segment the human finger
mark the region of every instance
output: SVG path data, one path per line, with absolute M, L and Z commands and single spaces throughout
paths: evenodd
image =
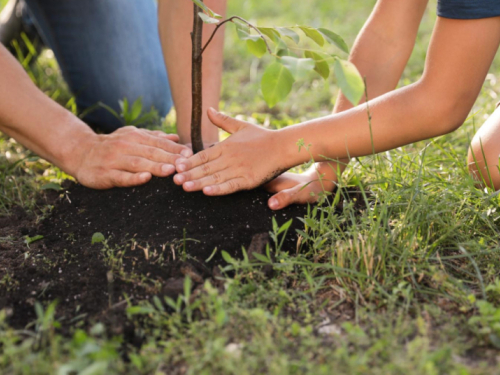
M 140 157 L 159 163 L 163 163 L 170 164 L 175 167 L 175 161 L 179 158 L 181 158 L 181 156 L 177 154 L 170 153 L 159 148 L 135 143 L 130 143 L 127 145 L 126 154 Z
M 123 171 L 115 170 L 111 170 L 108 177 L 112 186 L 117 187 L 129 187 L 141 185 L 147 183 L 152 177 L 151 173 L 147 172 L 133 173 Z
M 289 173 L 290 172 L 286 172 L 273 180 L 268 183 L 264 185 L 264 189 L 271 193 L 277 193 L 285 189 L 288 189 L 293 187 L 300 183 L 293 174 Z
M 185 172 L 190 170 L 203 164 L 205 164 L 220 157 L 221 155 L 221 149 L 220 145 L 216 145 L 213 147 L 197 153 L 189 158 L 185 159 L 181 158 L 181 159 L 176 160 L 176 168 L 179 173 Z
M 199 191 L 203 189 L 204 187 L 221 184 L 231 179 L 231 175 L 229 174 L 227 170 L 223 170 L 220 172 L 215 172 L 206 177 L 200 179 L 192 180 L 186 182 L 182 184 L 185 191 L 190 192 Z M 175 181 L 175 178 L 177 175 L 174 178 Z
M 167 177 L 175 172 L 175 168 L 173 165 L 164 163 L 158 163 L 141 157 L 135 156 L 130 156 L 126 155 L 116 160 L 113 166 L 115 169 L 127 172 L 133 173 L 148 172 L 153 175 L 159 177 Z
M 289 189 L 285 189 L 276 194 L 269 199 L 268 204 L 269 208 L 273 210 L 279 210 L 284 208 L 292 204 L 300 204 L 313 203 L 318 200 L 318 196 L 311 192 L 313 191 L 306 186 L 307 185 L 301 184 L 296 186 Z
M 137 130 L 128 131 L 125 135 L 126 139 L 138 143 L 158 148 L 171 153 L 179 154 L 185 157 L 189 157 L 192 156 L 192 150 L 185 146 L 177 143 L 165 138 L 153 135 L 149 132 L 136 129 Z
M 178 185 L 186 184 L 188 181 L 192 182 L 209 176 L 221 171 L 226 168 L 225 164 L 221 163 L 220 161 L 216 160 L 217 161 L 210 162 L 199 166 L 189 171 L 176 174 L 174 178 L 174 182 Z
M 245 184 L 245 180 L 242 178 L 235 178 L 237 179 L 232 179 L 217 185 L 214 185 L 203 188 L 203 193 L 208 196 L 217 196 L 228 195 L 247 188 Z
M 236 132 L 249 125 L 248 123 L 238 120 L 217 111 L 213 108 L 209 108 L 208 112 L 208 116 L 211 122 L 215 125 L 228 133 L 232 134 Z
M 140 129 L 154 136 L 157 136 L 166 139 L 170 140 L 170 141 L 178 143 L 180 139 L 178 135 L 176 134 L 171 134 L 163 132 L 164 131 L 156 130 L 155 131 L 144 129 Z

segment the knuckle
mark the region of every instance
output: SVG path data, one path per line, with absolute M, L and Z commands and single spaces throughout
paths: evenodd
M 156 149 L 148 147 L 146 150 L 145 154 L 146 158 L 150 160 L 154 160 L 158 159 L 159 155 L 158 151 Z
M 219 173 L 214 173 L 212 176 L 214 182 L 217 183 L 221 181 L 221 177 Z
M 201 168 L 204 175 L 207 176 L 210 174 L 210 166 L 206 164 L 203 164 Z
M 237 184 L 236 182 L 231 180 L 227 182 L 227 186 L 229 191 L 233 191 L 237 189 Z
M 115 140 L 111 142 L 110 142 L 109 146 L 114 149 L 124 149 L 128 147 L 128 142 L 121 140 Z
M 123 133 L 129 133 L 134 131 L 138 129 L 137 128 L 133 126 L 128 125 L 126 126 L 125 126 L 119 129 Z
M 198 154 L 200 159 L 202 163 L 207 163 L 208 161 L 208 154 L 207 156 L 206 152 L 201 152 Z
M 140 164 L 140 159 L 137 158 L 133 158 L 130 162 L 131 167 L 135 169 L 139 168 Z

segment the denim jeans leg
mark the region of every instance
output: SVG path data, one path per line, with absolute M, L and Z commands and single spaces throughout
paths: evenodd
M 152 0 L 25 0 L 44 41 L 54 52 L 62 71 L 63 75 L 75 97 L 79 110 L 83 111 L 101 102 L 118 111 L 119 107 L 118 101 L 127 98 L 131 103 L 142 96 L 144 110 L 155 106 L 161 116 L 165 116 L 172 108 L 172 100 L 158 33 L 156 3 Z M 123 125 L 105 109 L 98 109 L 88 114 L 84 119 L 88 123 L 101 129 L 106 132 L 111 132 Z

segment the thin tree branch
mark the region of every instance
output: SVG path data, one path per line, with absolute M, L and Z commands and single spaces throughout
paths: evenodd
M 195 154 L 203 150 L 204 148 L 202 137 L 202 114 L 203 110 L 202 103 L 202 53 L 201 49 L 202 45 L 203 22 L 198 13 L 200 9 L 195 3 L 194 6 L 194 17 L 193 32 L 191 33 L 192 43 L 192 107 L 191 130 L 191 138 L 193 151 Z
M 221 27 L 226 23 L 231 22 L 235 19 L 239 20 L 244 23 L 248 25 L 248 26 L 256 31 L 265 43 L 269 54 L 273 55 L 273 53 L 265 37 L 259 29 L 255 26 L 249 22 L 242 18 L 238 16 L 233 16 L 223 21 L 218 24 L 217 25 L 211 36 L 201 51 L 201 55 L 203 54 L 205 50 L 211 42 L 219 29 Z

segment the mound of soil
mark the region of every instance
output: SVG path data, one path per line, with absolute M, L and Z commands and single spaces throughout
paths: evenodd
M 185 275 L 191 276 L 194 286 L 201 285 L 207 277 L 215 280 L 219 272 L 218 265 L 225 264 L 221 255 L 222 249 L 235 258 L 241 258 L 243 246 L 251 252 L 262 252 L 269 240 L 273 216 L 280 226 L 292 219 L 284 246 L 286 250 L 295 252 L 297 244 L 296 229 L 304 227 L 299 218 L 307 213 L 307 206 L 293 206 L 274 213 L 267 207 L 268 193 L 262 190 L 242 192 L 230 196 L 210 198 L 200 193 L 186 193 L 170 179 L 155 179 L 141 187 L 103 191 L 90 190 L 80 185 L 74 185 L 64 192 L 57 201 L 50 216 L 39 225 L 24 231 L 23 235 L 43 236 L 42 240 L 28 245 L 18 242 L 0 249 L 0 258 L 8 251 L 12 253 L 7 262 L 3 261 L 2 270 L 8 273 L 5 284 L 0 290 L 0 308 L 7 308 L 12 312 L 10 322 L 14 327 L 22 327 L 35 319 L 34 301 L 59 301 L 57 318 L 63 323 L 80 319 L 85 323 L 96 320 L 110 321 L 118 333 L 124 329 L 116 315 L 123 316 L 127 298 L 135 302 L 157 295 L 177 296 L 182 290 Z M 93 237 L 99 231 L 106 239 L 105 243 L 91 243 Z

